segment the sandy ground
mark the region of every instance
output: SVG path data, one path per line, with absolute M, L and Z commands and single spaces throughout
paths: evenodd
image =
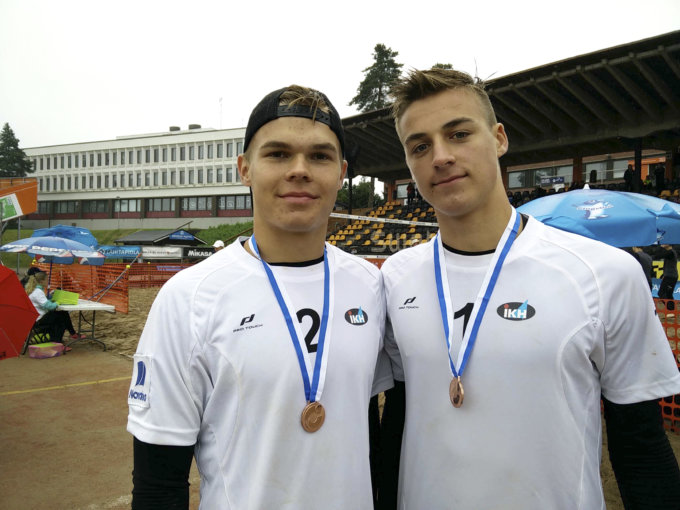
M 132 356 L 135 352 L 138 340 L 141 333 L 149 310 L 158 290 L 157 288 L 136 289 L 132 288 L 130 292 L 129 314 L 98 314 L 97 319 L 97 335 L 104 338 L 110 350 L 125 355 Z M 606 449 L 606 435 L 604 436 L 603 459 L 601 471 L 607 506 L 607 510 L 623 510 L 615 478 L 610 465 Z M 680 459 L 680 434 L 667 433 L 677 459 Z

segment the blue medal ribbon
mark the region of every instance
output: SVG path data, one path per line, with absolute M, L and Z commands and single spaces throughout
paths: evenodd
M 451 355 L 451 347 L 452 315 L 449 311 L 450 304 L 448 280 L 446 274 L 446 267 L 443 255 L 443 247 L 440 234 L 438 231 L 433 244 L 434 248 L 434 268 L 437 291 L 451 371 L 454 378 L 461 377 L 473 349 L 482 320 L 505 259 L 518 234 L 520 222 L 520 216 L 513 207 L 512 212 L 504 232 L 497 246 L 481 287 L 471 314 L 473 327 L 465 333 L 461 347 L 463 353 L 462 361 L 458 355 L 460 365 L 457 371 Z M 444 286 L 446 280 L 446 293 Z
M 322 367 L 324 360 L 324 349 L 326 342 L 326 336 L 329 319 L 330 297 L 330 272 L 326 248 L 324 245 L 324 297 L 322 314 L 317 347 L 317 353 L 314 365 L 311 384 L 307 367 L 309 363 L 307 355 L 303 348 L 302 343 L 288 306 L 269 264 L 261 258 L 254 234 L 251 238 L 252 248 L 262 264 L 285 320 L 293 344 L 295 349 L 303 380 L 306 400 L 310 402 L 314 402 L 321 398 L 321 391 L 319 386 L 323 386 L 322 377 Z M 323 376 L 325 380 L 325 369 Z

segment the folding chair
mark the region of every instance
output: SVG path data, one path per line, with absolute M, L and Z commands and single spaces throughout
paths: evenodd
M 27 336 L 22 349 L 21 353 L 22 355 L 26 354 L 29 345 L 50 342 L 54 334 L 51 330 L 50 326 L 46 325 L 42 325 L 34 324 L 32 328 Z

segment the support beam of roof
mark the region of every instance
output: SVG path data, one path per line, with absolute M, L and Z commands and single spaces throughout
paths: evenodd
M 561 109 L 568 115 L 574 119 L 581 127 L 588 128 L 592 126 L 593 122 L 592 116 L 581 105 L 555 90 L 542 83 L 536 83 L 536 88 L 552 102 Z
M 593 74 L 592 72 L 587 72 L 583 69 L 579 69 L 580 73 L 582 77 L 600 93 L 602 97 L 614 107 L 619 113 L 623 117 L 628 121 L 632 123 L 635 119 L 635 113 L 631 107 L 625 102 L 615 90 Z M 602 65 L 606 65 L 605 61 Z
M 659 51 L 665 61 L 669 67 L 675 74 L 680 79 L 680 64 L 670 56 L 666 48 L 662 46 L 659 46 Z
M 618 67 L 608 65 L 604 67 L 626 90 L 637 102 L 651 118 L 655 119 L 659 117 L 660 113 L 659 109 L 646 91 L 640 87 L 631 79 L 622 72 Z
M 604 123 L 609 125 L 614 122 L 613 117 L 602 104 L 587 91 L 584 89 L 574 81 L 562 76 L 556 75 L 555 76 L 558 82 L 567 90 L 572 94 L 599 119 Z
M 525 107 L 519 104 L 510 97 L 510 93 L 505 92 L 501 94 L 495 94 L 494 97 L 504 104 L 517 115 L 526 119 L 536 129 L 541 133 L 548 133 L 552 131 L 552 126 L 540 116 L 536 114 L 533 110 L 529 110 Z
M 542 98 L 537 95 L 528 93 L 528 87 L 516 88 L 515 91 L 516 93 L 535 108 L 551 122 L 557 125 L 561 131 L 569 131 L 573 129 L 573 125 L 567 119 L 562 112 L 555 108 L 551 108 L 551 105 Z
M 644 62 L 639 57 L 633 60 L 640 73 L 652 84 L 652 85 L 657 92 L 676 113 L 680 113 L 680 102 L 678 98 L 660 77 Z
M 499 120 L 505 124 L 507 128 L 516 130 L 526 138 L 530 139 L 538 135 L 536 129 L 525 122 L 523 118 L 513 113 L 513 111 L 495 101 L 494 108 L 499 118 Z

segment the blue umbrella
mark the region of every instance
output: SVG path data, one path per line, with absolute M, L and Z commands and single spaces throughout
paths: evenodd
M 68 264 L 72 263 L 78 258 L 81 264 L 100 265 L 104 262 L 105 256 L 97 251 L 79 242 L 54 236 L 42 236 L 40 237 L 31 237 L 11 242 L 0 247 L 0 251 L 12 253 L 27 253 L 34 256 L 42 257 L 50 262 L 50 270 L 53 263 Z
M 529 214 L 544 223 L 566 231 L 575 233 L 619 247 L 638 246 L 648 246 L 656 243 L 671 244 L 680 244 L 680 205 L 654 197 L 640 194 L 599 189 L 590 189 L 586 188 L 562 193 L 558 193 L 533 200 L 517 208 L 518 212 Z
M 84 227 L 72 226 L 59 224 L 51 227 L 38 229 L 33 231 L 32 237 L 50 236 L 68 239 L 79 242 L 95 250 L 98 248 L 98 241 L 90 231 Z

